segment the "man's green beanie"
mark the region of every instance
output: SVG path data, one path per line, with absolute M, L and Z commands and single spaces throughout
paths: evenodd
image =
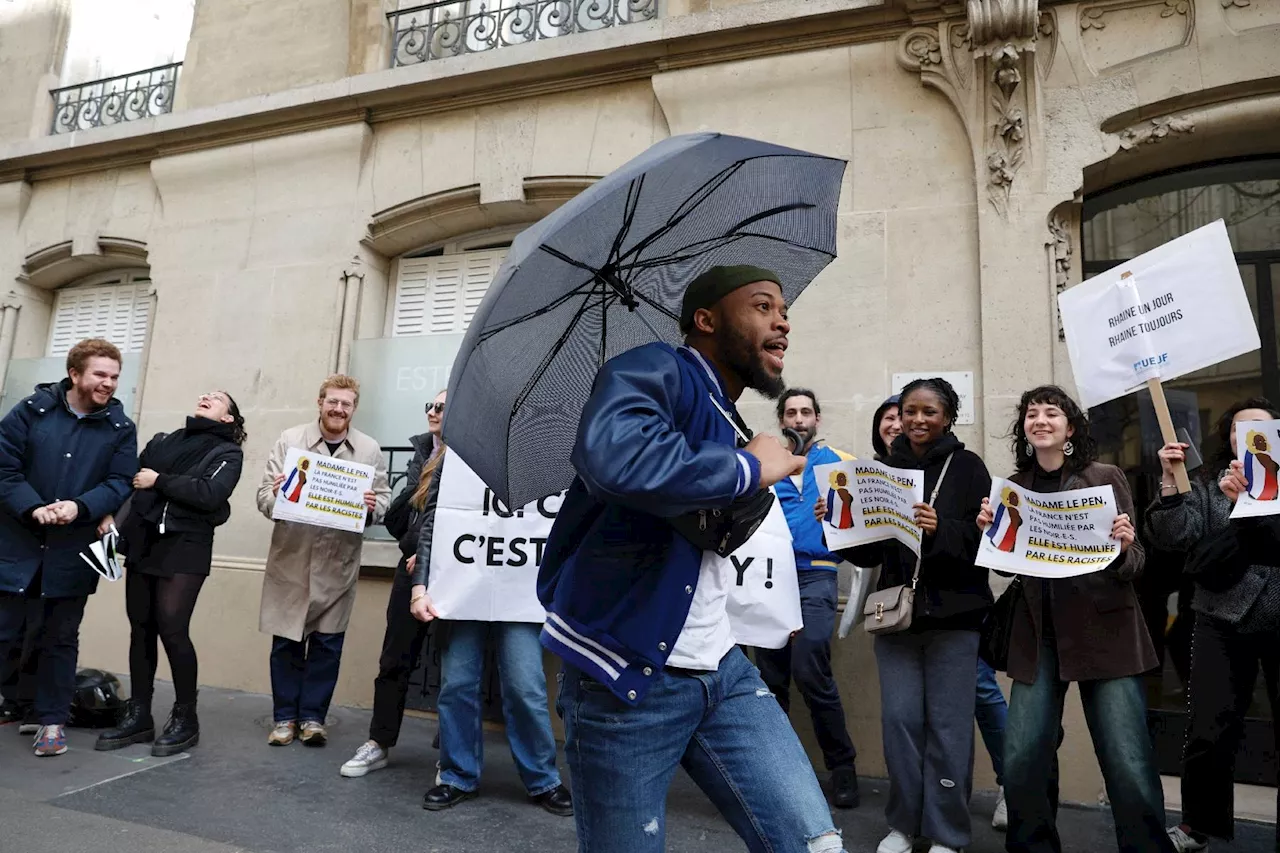
M 681 331 L 687 333 L 692 329 L 694 313 L 698 310 L 712 307 L 728 294 L 750 283 L 762 281 L 769 281 L 781 285 L 779 277 L 776 273 L 766 269 L 750 265 L 715 266 L 697 277 L 688 287 L 683 300 L 680 321 Z

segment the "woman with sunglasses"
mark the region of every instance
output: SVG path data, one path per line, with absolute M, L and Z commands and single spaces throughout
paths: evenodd
M 230 518 L 230 498 L 240 478 L 243 462 L 244 420 L 234 399 L 223 390 L 200 395 L 195 410 L 181 430 L 156 435 L 139 456 L 140 469 L 133 481 L 134 492 L 120 515 L 120 550 L 125 559 L 126 609 L 131 628 L 129 659 L 132 693 L 118 726 L 99 735 L 95 749 L 110 750 L 154 740 L 152 755 L 165 756 L 182 752 L 198 744 L 197 693 L 197 655 L 188 630 L 200 590 L 211 569 L 214 530 Z M 158 655 L 158 642 L 162 642 L 172 671 L 176 702 L 162 734 L 156 737 L 151 705 Z M 101 523 L 104 530 L 115 521 L 109 517 Z
M 441 430 L 447 392 L 441 391 L 425 408 L 428 431 L 410 438 L 414 453 L 408 467 L 403 487 L 392 503 L 384 519 L 387 530 L 396 537 L 402 554 L 394 575 L 386 611 L 386 623 L 378 674 L 375 679 L 373 710 L 368 739 L 340 769 L 342 777 L 357 778 L 386 767 L 390 749 L 396 745 L 403 719 L 410 678 L 418 663 L 428 626 L 414 618 L 409 609 L 419 536 L 422 524 L 422 501 L 414 501 L 415 494 L 425 491 L 434 470 L 434 462 L 442 451 Z

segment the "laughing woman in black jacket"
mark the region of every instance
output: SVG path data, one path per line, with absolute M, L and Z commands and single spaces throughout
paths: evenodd
M 214 530 L 230 517 L 229 499 L 240 477 L 243 463 L 244 421 L 234 400 L 223 390 L 201 395 L 194 413 L 179 431 L 157 434 L 142 451 L 133 484 L 135 491 L 121 518 L 121 549 L 126 561 L 126 607 L 131 626 L 130 667 L 132 694 L 118 727 L 100 734 L 95 749 L 108 750 L 154 740 L 152 755 L 173 755 L 198 744 L 199 728 L 196 714 L 197 658 L 188 630 L 200 589 L 211 570 Z M 176 701 L 163 733 L 157 738 L 151 711 L 152 692 L 158 660 L 157 639 L 163 643 L 173 675 Z
M 980 630 L 992 600 L 987 570 L 973 565 L 981 537 L 974 523 L 992 484 L 986 465 L 951 432 L 959 409 L 959 396 L 945 379 L 925 379 L 907 384 L 900 397 L 902 433 L 893 440 L 884 464 L 898 468 L 923 470 L 925 502 L 915 506 L 915 519 L 923 533 L 922 556 L 911 624 L 904 632 L 876 635 L 875 648 L 881 690 L 883 743 L 890 784 L 886 815 L 891 832 L 878 845 L 877 853 L 910 853 L 918 839 L 929 839 L 931 853 L 953 853 L 967 846 L 972 835 L 968 807 L 972 778 L 976 671 Z M 882 565 L 878 589 L 912 584 L 917 562 L 914 553 L 894 539 L 841 551 L 841 556 L 859 566 Z

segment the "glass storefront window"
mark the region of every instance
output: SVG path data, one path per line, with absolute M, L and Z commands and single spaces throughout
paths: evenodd
M 1198 441 L 1207 468 L 1198 474 L 1214 474 L 1221 465 L 1215 424 L 1234 402 L 1261 394 L 1280 402 L 1280 317 L 1276 305 L 1280 287 L 1280 158 L 1216 164 L 1149 178 L 1090 197 L 1084 202 L 1082 231 L 1083 271 L 1086 279 L 1220 218 L 1225 222 L 1262 343 L 1261 349 L 1165 384 L 1173 417 Z M 1180 575 L 1185 555 L 1164 552 L 1148 541 L 1146 570 L 1137 587 L 1148 628 L 1162 659 L 1160 671 L 1148 678 L 1148 703 L 1161 773 L 1179 775 L 1184 734 L 1193 585 Z M 1157 497 L 1160 471 L 1156 453 L 1163 443 L 1148 396 L 1140 392 L 1097 408 L 1090 414 L 1106 460 L 1124 469 L 1133 487 L 1139 531 L 1146 508 Z M 1276 754 L 1270 742 L 1271 716 L 1263 682 L 1259 677 L 1236 768 L 1236 781 L 1274 785 Z

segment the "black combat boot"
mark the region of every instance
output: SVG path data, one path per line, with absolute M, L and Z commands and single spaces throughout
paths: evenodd
M 199 726 L 195 702 L 191 703 L 175 703 L 162 735 L 155 739 L 152 749 L 152 755 L 158 757 L 174 755 L 197 745 L 199 741 Z
M 104 751 L 119 749 L 133 744 L 149 742 L 155 738 L 155 730 L 149 699 L 134 698 L 127 701 L 116 728 L 106 730 L 99 735 L 95 745 L 95 750 Z

